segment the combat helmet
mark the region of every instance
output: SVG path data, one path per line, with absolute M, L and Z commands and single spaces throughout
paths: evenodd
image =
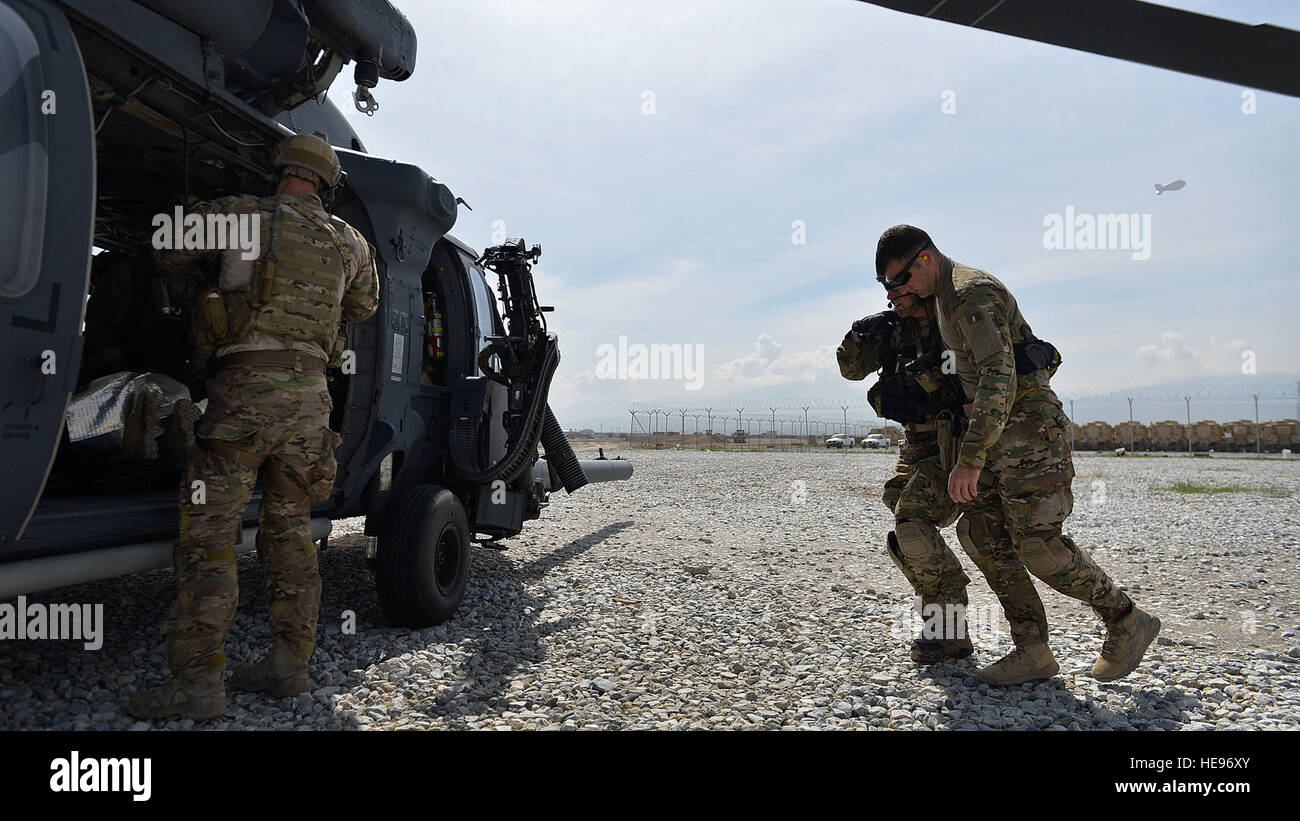
M 271 162 L 274 167 L 285 167 L 289 173 L 299 176 L 306 176 L 302 172 L 308 172 L 311 176 L 307 177 L 322 187 L 332 187 L 338 185 L 342 177 L 341 165 L 334 150 L 324 138 L 314 134 L 297 134 L 284 139 L 274 149 Z

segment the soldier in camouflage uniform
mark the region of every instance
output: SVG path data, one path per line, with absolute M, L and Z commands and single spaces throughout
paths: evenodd
M 1060 361 L 1053 348 L 1036 339 L 1006 287 L 990 274 L 952 261 L 937 250 L 926 232 L 912 226 L 895 226 L 881 235 L 876 254 L 876 273 L 890 294 L 935 298 L 938 324 L 945 347 L 952 351 L 965 394 L 968 425 L 947 483 L 951 499 L 974 506 L 964 514 L 958 535 L 963 547 L 979 565 L 1004 604 L 1033 590 L 1025 569 L 1063 594 L 1087 602 L 1109 630 L 1091 674 L 1103 682 L 1123 677 L 1135 669 L 1160 628 L 1159 620 L 1139 609 L 1061 529 L 1073 503 L 1069 424 L 1049 381 Z M 1022 607 L 1005 612 L 1018 643 L 1010 655 L 978 672 L 979 679 L 996 684 L 1010 684 L 1050 677 L 1060 670 L 1047 644 L 1047 620 Z
M 951 524 L 958 514 L 958 505 L 947 496 L 940 460 L 936 418 L 932 415 L 919 419 L 900 420 L 905 433 L 894 475 L 885 482 L 882 499 L 896 518 L 896 528 L 887 535 L 886 552 L 906 578 L 920 600 L 922 616 L 933 613 L 936 605 L 941 613 L 956 605 L 963 614 L 968 601 L 966 589 L 969 579 L 937 530 Z M 898 316 L 896 321 L 887 312 L 855 324 L 863 333 L 850 329 L 836 352 L 842 377 L 859 381 L 883 367 L 884 352 L 895 352 L 893 368 L 897 371 L 935 347 L 939 336 L 933 322 L 931 304 L 906 296 L 891 305 Z M 928 620 L 926 631 L 911 644 L 912 659 L 925 664 L 969 656 L 974 648 L 964 630 L 958 635 L 935 635 Z M 881 402 L 880 381 L 869 391 L 869 400 L 878 414 L 891 418 Z
M 341 170 L 332 148 L 320 137 L 296 135 L 278 145 L 272 163 L 282 170 L 275 197 L 236 196 L 199 204 L 194 213 L 258 216 L 262 254 L 255 260 L 242 260 L 240 250 L 160 252 L 162 267 L 185 265 L 187 256 L 221 253 L 221 287 L 201 296 L 196 313 L 197 347 L 217 355 L 208 385 L 209 405 L 196 430 L 200 446 L 187 466 L 181 487 L 180 530 L 174 558 L 180 591 L 165 625 L 167 664 L 174 677 L 160 687 L 138 693 L 130 699 L 129 712 L 143 718 L 217 716 L 225 711 L 225 638 L 235 613 L 238 594 L 235 555 L 242 514 L 260 477 L 263 492 L 258 543 L 267 564 L 272 647 L 266 659 L 234 669 L 231 687 L 286 697 L 308 691 L 307 664 L 314 650 L 321 583 L 309 527 L 309 503 L 329 498 L 335 475 L 334 449 L 340 438 L 327 427 L 332 406 L 324 371 L 340 320 L 362 321 L 377 308 L 378 280 L 371 246 L 356 229 L 325 211 L 319 192 L 340 182 Z

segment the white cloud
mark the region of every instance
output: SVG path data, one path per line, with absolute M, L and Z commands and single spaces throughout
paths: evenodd
M 1228 375 L 1240 372 L 1242 352 L 1248 349 L 1245 339 L 1234 339 L 1220 344 L 1213 336 L 1204 343 L 1194 346 L 1184 339 L 1183 335 L 1175 331 L 1166 331 L 1160 334 L 1160 342 L 1143 344 L 1136 348 L 1134 355 L 1144 370 L 1148 382 L 1171 380 L 1195 379 L 1199 377 Z
M 1196 353 L 1183 340 L 1182 335 L 1175 332 L 1167 331 L 1161 334 L 1161 341 L 1160 345 L 1152 344 L 1145 344 L 1138 347 L 1135 352 L 1136 357 L 1141 361 L 1148 362 L 1169 363 L 1178 362 L 1199 362 Z
M 831 384 L 832 379 L 841 382 L 835 355 L 836 345 L 825 344 L 812 350 L 786 354 L 783 345 L 767 333 L 762 333 L 753 344 L 753 353 L 722 363 L 713 373 L 709 385 L 712 390 L 722 392 L 741 389 L 781 387 L 791 385 Z

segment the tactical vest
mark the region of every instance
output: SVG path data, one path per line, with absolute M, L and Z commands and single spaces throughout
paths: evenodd
M 236 342 L 254 330 L 289 340 L 317 343 L 327 354 L 333 347 L 341 320 L 341 308 L 338 293 L 345 272 L 346 244 L 345 223 L 334 216 L 325 224 L 292 216 L 282 216 L 278 197 L 260 197 L 262 254 L 256 262 L 248 288 L 222 292 L 229 320 L 228 342 Z
M 942 370 L 942 353 L 938 331 L 929 318 L 904 318 L 893 331 L 885 361 L 881 362 L 883 373 L 868 393 L 868 402 L 881 417 L 902 423 L 906 426 L 926 423 L 945 411 L 959 415 L 963 400 L 959 383 L 954 375 L 944 374 Z

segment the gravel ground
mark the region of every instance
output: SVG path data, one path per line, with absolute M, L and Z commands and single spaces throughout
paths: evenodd
M 475 546 L 470 584 L 458 616 L 439 627 L 416 631 L 386 627 L 361 550 L 360 520 L 340 521 L 321 562 L 325 585 L 312 694 L 287 701 L 232 693 L 227 714 L 198 727 L 304 729 L 476 728 L 515 729 L 849 728 L 910 729 L 1294 729 L 1300 726 L 1300 643 L 1297 639 L 1300 460 L 1078 457 L 1075 510 L 1066 531 L 1165 625 L 1139 670 L 1119 683 L 1101 684 L 1086 675 L 1101 646 L 1104 631 L 1086 607 L 1040 585 L 1062 674 L 1046 682 L 1003 689 L 980 685 L 971 673 L 1011 649 L 993 598 L 972 566 L 971 627 L 977 650 L 973 658 L 928 668 L 911 663 L 905 647 L 913 634 L 910 591 L 881 548 L 891 520 L 877 496 L 896 456 L 880 452 L 745 453 L 633 451 L 634 479 L 563 494 L 503 552 Z M 164 670 L 158 627 L 175 593 L 169 570 L 51 591 L 28 601 L 104 603 L 107 628 L 103 649 L 86 652 L 79 642 L 0 641 L 0 728 L 184 728 L 195 722 L 134 722 L 122 709 L 131 691 L 161 682 Z M 264 573 L 253 555 L 239 563 L 243 594 L 227 651 L 233 664 L 257 656 L 268 643 Z M 1273 491 L 1186 495 L 1161 489 L 1183 480 L 1208 485 L 1248 485 Z M 356 634 L 343 634 L 344 611 L 355 612 Z M 951 528 L 944 536 L 961 557 Z

